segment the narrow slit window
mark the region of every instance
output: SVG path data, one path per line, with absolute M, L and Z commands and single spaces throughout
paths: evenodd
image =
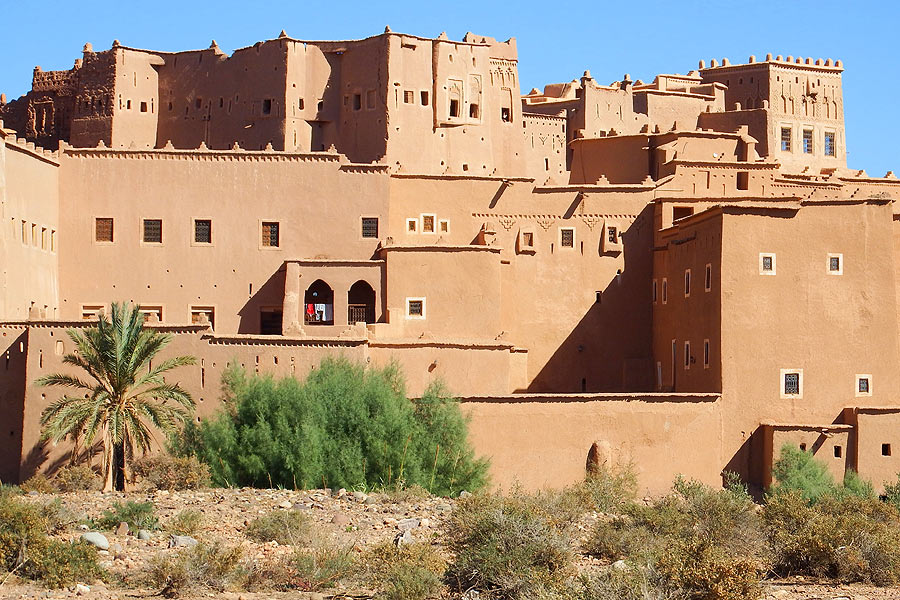
M 824 151 L 826 156 L 832 157 L 836 156 L 836 146 L 835 142 L 836 136 L 834 132 L 826 132 L 824 136 Z
M 705 275 L 704 288 L 706 292 L 711 291 L 711 264 L 707 264 L 705 268 Z
M 709 340 L 704 340 L 703 356 L 704 358 L 704 368 L 709 368 L 710 364 L 710 345 Z
M 450 99 L 449 116 L 453 118 L 459 117 L 459 101 L 456 99 Z
M 264 99 L 262 102 L 262 114 L 266 115 L 271 114 L 272 110 L 272 99 Z
M 665 304 L 667 303 L 667 279 L 663 277 L 662 284 L 662 303 Z
M 684 293 L 685 297 L 689 297 L 691 292 L 691 270 L 687 269 L 684 273 Z

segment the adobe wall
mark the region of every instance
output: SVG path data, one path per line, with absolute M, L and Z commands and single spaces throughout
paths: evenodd
M 794 446 L 812 454 L 816 459 L 824 465 L 837 483 L 843 482 L 846 472 L 856 469 L 856 435 L 851 425 L 797 425 L 763 424 L 760 429 L 764 451 L 761 462 L 762 474 L 760 482 L 763 489 L 768 489 L 774 482 L 772 467 L 780 457 L 782 447 L 786 444 Z
M 845 409 L 843 421 L 856 427 L 855 435 L 857 440 L 855 467 L 863 478 L 872 481 L 877 493 L 883 493 L 884 484 L 897 484 L 900 471 L 900 436 L 900 409 L 896 406 L 876 406 L 862 405 Z M 858 404 L 863 404 L 864 398 Z
M 23 454 L 25 397 L 27 377 L 28 335 L 26 327 L 22 325 L 17 327 L 5 327 L 0 330 L 0 424 L 0 439 L 4 440 L 0 446 L 4 449 L 0 454 L 0 482 L 7 483 L 20 481 L 19 474 L 19 463 Z
M 66 250 L 61 253 L 61 318 L 81 319 L 82 304 L 103 305 L 123 299 L 163 308 L 163 322 L 190 322 L 190 306 L 214 306 L 218 332 L 259 333 L 261 308 L 282 306 L 284 287 L 283 261 L 301 258 L 371 259 L 379 240 L 361 238 L 360 216 L 371 215 L 386 221 L 388 178 L 382 169 L 343 165 L 336 154 L 234 152 L 67 150 L 63 152 L 60 186 L 67 191 L 61 200 L 61 234 L 66 240 Z M 142 243 L 142 222 L 144 218 L 163 220 L 162 244 Z M 94 218 L 114 218 L 114 243 L 95 242 Z M 194 243 L 194 219 L 212 219 L 212 244 Z M 261 239 L 262 222 L 279 222 L 279 247 L 263 247 Z M 84 277 L 85 268 L 90 268 L 93 277 Z M 334 289 L 346 298 L 347 289 Z M 125 190 L 122 181 L 134 182 Z
M 668 492 L 675 477 L 680 474 L 715 486 L 722 485 L 721 471 L 727 457 L 721 442 L 723 419 L 717 394 L 593 394 L 551 395 L 529 394 L 522 396 L 478 397 L 462 398 L 462 408 L 470 417 L 470 437 L 478 453 L 491 458 L 491 484 L 507 490 L 519 482 L 525 489 L 558 488 L 575 483 L 584 478 L 588 455 L 593 444 L 597 444 L 600 462 L 610 465 L 632 463 L 636 471 L 641 492 L 654 495 Z
M 59 168 L 56 156 L 21 139 L 16 140 L 16 132 L 3 129 L 0 121 L 0 212 L 4 221 L 0 233 L 0 263 L 3 267 L 0 283 L 0 319 L 56 318 L 59 305 L 58 252 L 62 235 L 59 224 Z

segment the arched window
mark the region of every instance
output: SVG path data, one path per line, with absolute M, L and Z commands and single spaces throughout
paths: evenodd
M 324 280 L 319 279 L 312 283 L 305 293 L 305 323 L 308 325 L 334 325 L 334 293 L 331 287 Z
M 358 322 L 372 323 L 375 322 L 375 291 L 366 281 L 360 280 L 353 284 L 348 293 L 348 323 L 352 325 Z

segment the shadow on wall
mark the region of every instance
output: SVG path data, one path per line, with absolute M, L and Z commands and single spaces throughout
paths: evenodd
M 254 293 L 238 313 L 240 318 L 238 329 L 239 334 L 258 334 L 263 333 L 281 335 L 281 319 L 284 299 L 285 269 L 283 265 Z
M 20 475 L 20 460 L 22 455 L 24 414 L 24 401 L 26 381 L 27 332 L 23 331 L 13 338 L 13 330 L 7 330 L 7 335 L 2 338 L 5 342 L 0 359 L 0 450 L 0 482 L 16 482 Z
M 527 392 L 586 392 L 653 391 L 652 354 L 652 323 L 651 288 L 652 270 L 653 206 L 647 205 L 631 226 L 622 233 L 624 264 L 621 274 L 613 277 L 584 315 L 559 346 L 528 387 Z M 601 252 L 600 248 L 591 248 L 592 252 Z

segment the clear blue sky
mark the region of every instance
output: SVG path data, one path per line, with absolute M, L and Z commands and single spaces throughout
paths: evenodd
M 131 2 L 76 2 L 7 0 L 3 12 L 3 33 L 0 37 L 0 90 L 13 99 L 29 89 L 33 66 L 41 65 L 45 70 L 70 68 L 88 40 L 99 50 L 109 48 L 114 38 L 130 46 L 172 51 L 207 47 L 214 38 L 225 52 L 277 36 L 282 28 L 292 37 L 303 39 L 355 39 L 380 33 L 388 23 L 394 31 L 434 37 L 445 30 L 452 39 L 459 39 L 468 31 L 501 39 L 517 37 L 522 91 L 576 78 L 587 68 L 600 83 L 609 83 L 628 73 L 635 79 L 651 80 L 656 73 L 684 73 L 697 67 L 698 59 L 729 57 L 733 63 L 744 62 L 751 53 L 761 58 L 767 53 L 842 59 L 846 70 L 843 78 L 849 166 L 880 176 L 890 169 L 900 173 L 900 118 L 897 114 L 900 96 L 897 43 L 900 36 L 900 4 L 892 2 L 780 1 L 664 1 L 474 2 L 469 0 L 372 2 L 345 0 L 339 2 L 299 0 L 292 2 L 245 0 Z

